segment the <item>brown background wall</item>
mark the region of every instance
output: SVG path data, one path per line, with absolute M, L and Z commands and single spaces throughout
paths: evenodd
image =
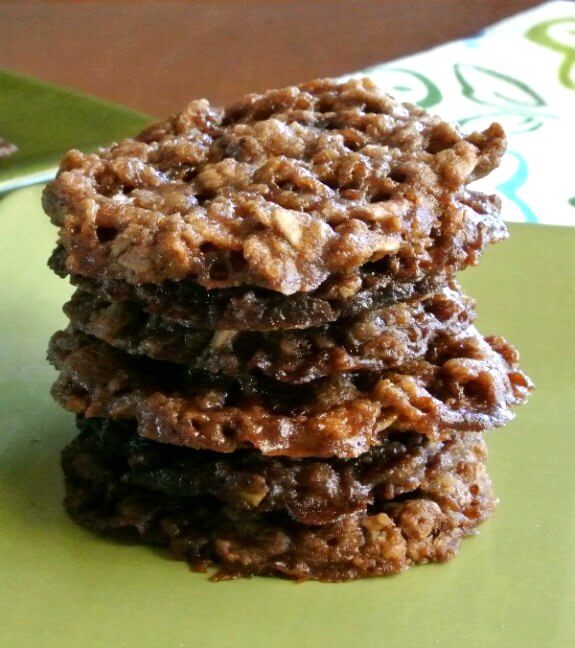
M 176 110 L 189 99 L 203 95 L 217 102 L 226 102 L 244 93 L 297 82 L 313 77 L 335 75 L 417 51 L 445 41 L 470 34 L 499 19 L 540 3 L 536 0 L 198 0 L 188 1 L 161 0 L 45 2 L 20 0 L 0 3 L 0 65 L 79 89 L 158 116 Z

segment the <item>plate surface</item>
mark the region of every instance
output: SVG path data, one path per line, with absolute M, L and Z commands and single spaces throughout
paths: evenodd
M 0 137 L 19 147 L 15 153 L 0 161 L 0 193 L 13 188 L 49 179 L 63 154 L 71 148 L 89 150 L 137 131 L 150 122 L 150 118 L 138 112 L 74 91 L 0 69 Z
M 0 642 L 1 646 L 69 647 L 261 647 L 453 647 L 561 647 L 575 645 L 575 524 L 574 343 L 575 229 L 513 224 L 511 240 L 488 250 L 479 268 L 462 273 L 462 284 L 479 302 L 479 329 L 506 336 L 521 349 L 524 368 L 537 384 L 536 392 L 511 425 L 488 435 L 491 474 L 501 503 L 493 519 L 482 527 L 479 535 L 466 540 L 458 557 L 450 563 L 417 567 L 401 576 L 331 585 L 262 578 L 215 584 L 156 550 L 137 545 L 119 544 L 73 526 L 63 513 L 59 451 L 75 434 L 72 415 L 59 410 L 48 393 L 54 373 L 44 360 L 49 335 L 65 322 L 60 308 L 71 288 L 47 270 L 45 262 L 55 242 L 55 232 L 39 208 L 40 188 L 30 186 L 0 199 L 1 330 L 0 443 Z

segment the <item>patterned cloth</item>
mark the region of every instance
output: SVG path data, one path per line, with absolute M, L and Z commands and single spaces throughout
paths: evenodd
M 547 3 L 503 21 L 472 37 L 446 44 L 425 52 L 366 69 L 348 76 L 369 76 L 391 94 L 403 100 L 412 102 L 459 123 L 465 130 L 482 129 L 495 120 L 503 125 L 508 135 L 508 152 L 499 170 L 476 184 L 476 188 L 503 196 L 505 220 L 575 226 L 575 2 L 556 1 Z

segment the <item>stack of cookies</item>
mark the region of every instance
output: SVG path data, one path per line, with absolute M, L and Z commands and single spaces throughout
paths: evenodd
M 52 338 L 48 357 L 60 373 L 52 392 L 62 406 L 76 413 L 80 434 L 63 452 L 67 510 L 75 521 L 97 531 L 130 530 L 146 542 L 162 544 L 200 570 L 215 563 L 219 578 L 272 573 L 299 579 L 334 581 L 398 572 L 415 563 L 446 560 L 493 510 L 495 501 L 485 467 L 484 431 L 505 424 L 512 416 L 510 407 L 525 400 L 532 384 L 517 367 L 517 353 L 503 338 L 483 338 L 474 327 L 474 305 L 453 280 L 456 272 L 477 262 L 484 247 L 507 237 L 497 198 L 467 189 L 467 184 L 495 169 L 505 149 L 504 135 L 499 125 L 469 135 L 412 105 L 399 103 L 366 80 L 323 80 L 246 97 L 227 109 L 215 109 L 206 100 L 192 102 L 183 112 L 92 155 L 69 151 L 44 195 L 44 208 L 59 229 L 59 243 L 49 263 L 58 274 L 69 277 L 77 290 L 64 308 L 71 324 Z

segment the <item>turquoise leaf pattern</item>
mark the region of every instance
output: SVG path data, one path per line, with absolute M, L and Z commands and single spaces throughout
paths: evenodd
M 509 199 L 517 205 L 521 211 L 526 222 L 535 224 L 538 220 L 536 215 L 531 208 L 518 194 L 519 189 L 528 181 L 528 164 L 524 157 L 517 151 L 508 151 L 508 155 L 515 159 L 517 165 L 514 174 L 504 182 L 498 185 L 497 189 Z

